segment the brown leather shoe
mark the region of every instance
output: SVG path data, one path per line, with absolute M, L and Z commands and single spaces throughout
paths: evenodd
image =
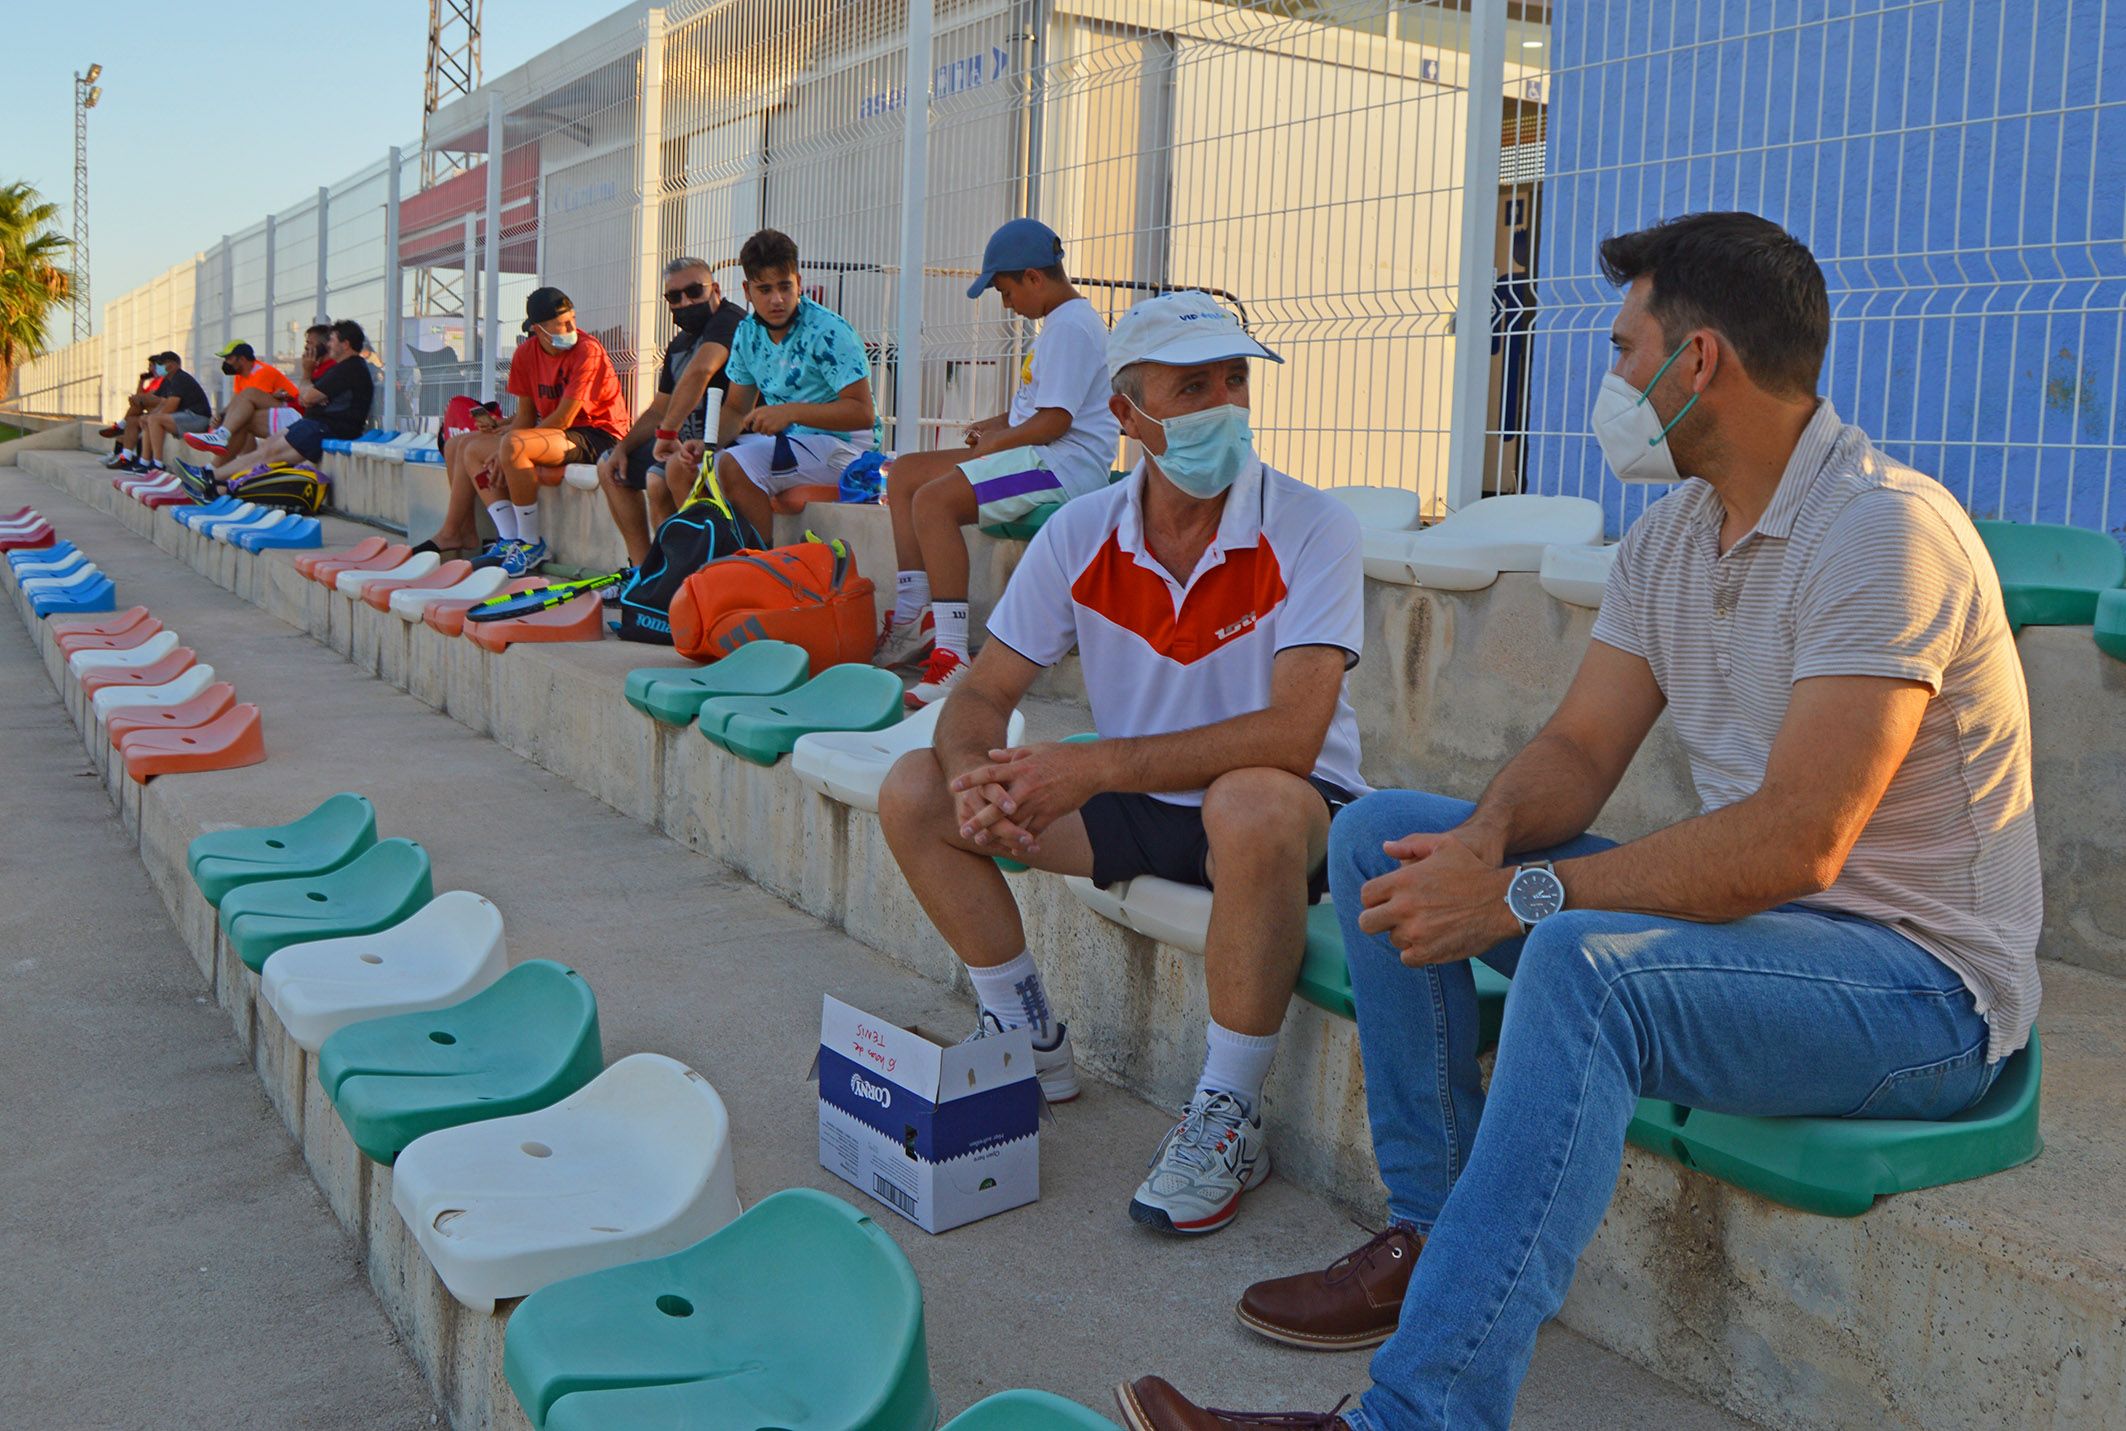
M 1117 1404 L 1130 1431 L 1244 1431 L 1248 1428 L 1283 1428 L 1287 1431 L 1349 1431 L 1348 1425 L 1337 1413 L 1349 1398 L 1344 1398 L 1329 1413 L 1252 1413 L 1197 1407 L 1161 1377 L 1144 1377 L 1116 1388 Z
M 1389 1338 L 1397 1328 L 1405 1292 L 1425 1239 L 1409 1227 L 1392 1226 L 1324 1270 L 1258 1282 L 1247 1289 L 1237 1307 L 1238 1319 L 1257 1334 L 1289 1345 L 1316 1350 L 1351 1350 L 1375 1347 Z

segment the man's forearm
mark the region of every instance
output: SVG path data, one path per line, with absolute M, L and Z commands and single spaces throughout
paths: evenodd
M 867 404 L 846 398 L 826 403 L 795 403 L 783 405 L 780 410 L 787 415 L 792 423 L 829 431 L 852 431 L 871 426 L 873 415 Z
M 1087 746 L 1100 771 L 1100 788 L 1121 792 L 1153 793 L 1200 789 L 1233 770 L 1252 767 L 1282 769 L 1303 777 L 1312 773 L 1326 734 L 1326 724 L 1308 731 L 1310 723 L 1296 713 L 1270 708 L 1191 729 L 1155 736 L 1100 740 Z
M 1011 711 L 1001 709 L 978 689 L 966 688 L 956 692 L 941 711 L 932 742 L 941 769 L 948 779 L 991 761 L 990 751 L 1004 747 Z
M 984 431 L 984 435 L 975 445 L 975 455 L 982 456 L 1021 447 L 1042 446 L 1056 442 L 1069 432 L 1070 420 L 1068 412 L 1060 409 L 1041 409 L 1023 424 Z
M 619 452 L 623 459 L 652 438 L 659 425 L 658 409 L 654 406 L 636 419 L 616 445 L 615 450 Z
M 1464 841 L 1488 861 L 1498 862 L 1508 854 L 1553 846 L 1585 834 L 1610 794 L 1593 765 L 1571 741 L 1546 732 L 1537 734 L 1490 782 L 1461 831 Z
M 1784 802 L 1759 794 L 1713 812 L 1694 817 L 1612 850 L 1560 863 L 1557 871 L 1566 888 L 1568 907 L 1634 912 L 1701 922 L 1721 922 L 1745 917 L 1826 890 L 1836 877 L 1839 860 L 1830 856 L 1824 834 Z

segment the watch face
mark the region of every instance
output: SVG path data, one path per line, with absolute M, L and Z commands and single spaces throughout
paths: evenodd
M 1529 868 L 1518 873 L 1509 887 L 1507 899 L 1510 910 L 1522 921 L 1531 924 L 1560 911 L 1564 901 L 1564 886 L 1554 873 L 1547 869 Z

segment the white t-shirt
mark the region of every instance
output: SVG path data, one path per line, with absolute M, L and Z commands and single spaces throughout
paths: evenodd
M 1185 583 L 1177 580 L 1147 550 L 1142 515 L 1143 466 L 1098 494 L 1065 503 L 1037 533 L 988 622 L 990 635 L 1039 665 L 1053 665 L 1076 645 L 1097 733 L 1108 738 L 1142 737 L 1193 729 L 1269 708 L 1274 657 L 1286 649 L 1311 645 L 1337 646 L 1355 666 L 1364 640 L 1363 572 L 1359 522 L 1341 503 L 1267 467 L 1253 460 L 1230 491 L 1218 530 Z M 1359 734 L 1346 679 L 1312 774 L 1357 795 L 1367 791 L 1359 772 Z M 1202 790 L 1158 794 L 1170 804 L 1200 805 Z
M 1043 445 L 1052 469 L 1068 497 L 1074 498 L 1107 487 L 1119 439 L 1119 423 L 1107 406 L 1112 391 L 1106 352 L 1109 331 L 1090 302 L 1080 296 L 1051 311 L 1042 322 L 1032 348 L 1030 377 L 1014 392 L 1007 417 L 1013 426 L 1024 424 L 1044 407 L 1067 410 L 1072 424 L 1062 437 Z

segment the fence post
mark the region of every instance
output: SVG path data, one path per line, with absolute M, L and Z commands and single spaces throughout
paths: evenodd
M 277 217 L 269 212 L 265 221 L 265 260 L 263 308 L 260 343 L 264 350 L 258 355 L 262 361 L 278 363 L 276 296 L 277 264 L 276 259 L 277 237 Z
M 904 167 L 902 196 L 894 450 L 903 453 L 921 450 L 920 424 L 922 409 L 922 339 L 927 192 L 927 151 L 934 0 L 911 0 L 908 11 L 904 104 Z
M 464 357 L 474 374 L 481 372 L 480 335 L 478 328 L 478 215 L 469 211 L 464 217 L 463 260 L 463 279 L 460 291 L 465 349 Z M 494 395 L 491 370 L 480 386 L 481 401 L 491 401 Z
M 500 270 L 504 247 L 502 236 L 502 173 L 505 145 L 505 116 L 500 94 L 489 93 L 487 162 L 485 197 L 486 225 L 486 264 L 482 319 L 484 334 L 482 345 L 482 401 L 494 400 L 495 360 L 500 344 L 498 322 Z
M 1446 505 L 1449 511 L 1461 510 L 1483 496 L 1490 379 L 1495 238 L 1503 116 L 1506 0 L 1472 0 L 1470 7 L 1470 45 L 1464 97 L 1466 122 L 1452 400 Z
M 316 261 L 315 323 L 329 322 L 328 238 L 329 188 L 321 185 L 317 191 L 317 238 Z
M 221 345 L 225 347 L 234 339 L 233 318 L 234 314 L 233 249 L 229 235 L 224 234 L 221 244 L 221 278 L 222 302 Z M 218 375 L 216 389 L 220 396 L 221 406 L 225 407 L 231 398 L 231 380 L 226 374 Z
M 661 226 L 664 179 L 662 161 L 662 72 L 665 42 L 665 17 L 663 9 L 650 9 L 645 16 L 637 164 L 639 241 L 636 271 L 636 300 L 631 347 L 635 360 L 627 375 L 635 407 L 643 407 L 649 389 L 641 378 L 649 372 L 648 355 L 660 346 L 655 340 L 663 331 Z
M 385 379 L 381 424 L 384 431 L 397 430 L 399 398 L 400 355 L 402 346 L 402 274 L 399 255 L 400 240 L 401 152 L 399 146 L 390 146 L 387 158 L 387 187 L 385 203 L 385 306 L 383 318 L 383 368 Z

